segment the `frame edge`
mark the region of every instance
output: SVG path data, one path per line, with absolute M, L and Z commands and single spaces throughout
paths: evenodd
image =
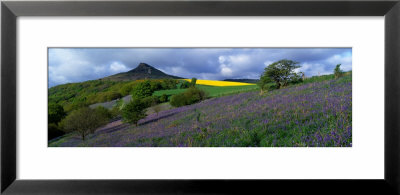
M 2 1 L 1 6 L 1 79 L 1 94 L 8 94 L 6 95 L 1 95 L 1 140 L 0 138 L 1 146 L 1 192 L 2 192 L 15 181 L 16 177 L 16 27 L 16 16 Z

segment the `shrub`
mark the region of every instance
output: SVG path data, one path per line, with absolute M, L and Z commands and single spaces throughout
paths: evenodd
M 176 89 L 177 87 L 177 81 L 173 79 L 163 79 L 161 83 L 162 89 Z
M 190 82 L 186 81 L 187 80 L 183 80 L 182 79 L 180 88 L 183 89 L 191 87 L 190 86 Z
M 169 101 L 168 100 L 168 96 L 166 94 L 162 94 L 159 98 L 159 102 L 162 103 Z
M 182 94 L 177 94 L 172 96 L 170 102 L 171 105 L 177 107 L 183 106 L 186 105 L 186 99 L 184 93 L 180 93 Z
M 145 106 L 146 107 L 150 107 L 155 105 L 159 103 L 159 98 L 155 96 L 148 96 L 150 97 L 146 97 L 141 100 L 142 102 Z
M 207 98 L 207 96 L 206 92 L 200 89 L 193 87 L 192 87 L 188 89 L 183 93 L 174 95 L 171 98 L 170 104 L 173 106 L 178 107 L 182 106 L 187 105 L 193 104 L 203 100 Z
M 113 119 L 118 117 L 122 114 L 121 113 L 120 105 L 116 104 L 118 105 L 113 106 L 110 111 L 111 117 L 111 119 Z
M 138 125 L 138 121 L 146 116 L 145 111 L 146 106 L 140 99 L 134 98 L 126 105 L 125 106 L 122 110 L 122 115 L 124 123 L 125 122 Z
M 154 91 L 161 90 L 162 88 L 161 82 L 157 80 L 151 80 L 150 82 L 151 90 Z

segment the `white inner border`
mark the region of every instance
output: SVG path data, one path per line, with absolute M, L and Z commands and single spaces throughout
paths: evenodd
M 384 17 L 378 17 L 84 17 L 18 17 L 18 84 L 17 95 L 18 99 L 17 134 L 17 179 L 196 179 L 380 179 L 384 179 Z M 68 47 L 353 47 L 353 148 L 348 148 L 47 148 L 47 47 L 60 47 Z

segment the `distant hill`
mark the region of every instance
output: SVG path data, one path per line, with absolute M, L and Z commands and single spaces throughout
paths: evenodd
M 140 80 L 145 79 L 164 79 L 168 78 L 175 79 L 181 79 L 183 78 L 177 76 L 169 75 L 145 63 L 140 63 L 136 68 L 131 70 L 127 72 L 120 73 L 100 79 L 101 80 L 122 81 Z
M 256 79 L 225 79 L 224 81 L 238 82 L 249 83 L 256 83 L 260 80 Z

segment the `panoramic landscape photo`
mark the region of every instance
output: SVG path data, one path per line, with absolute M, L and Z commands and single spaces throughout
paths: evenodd
M 352 147 L 352 48 L 346 48 L 48 48 L 48 147 L 55 147 Z

